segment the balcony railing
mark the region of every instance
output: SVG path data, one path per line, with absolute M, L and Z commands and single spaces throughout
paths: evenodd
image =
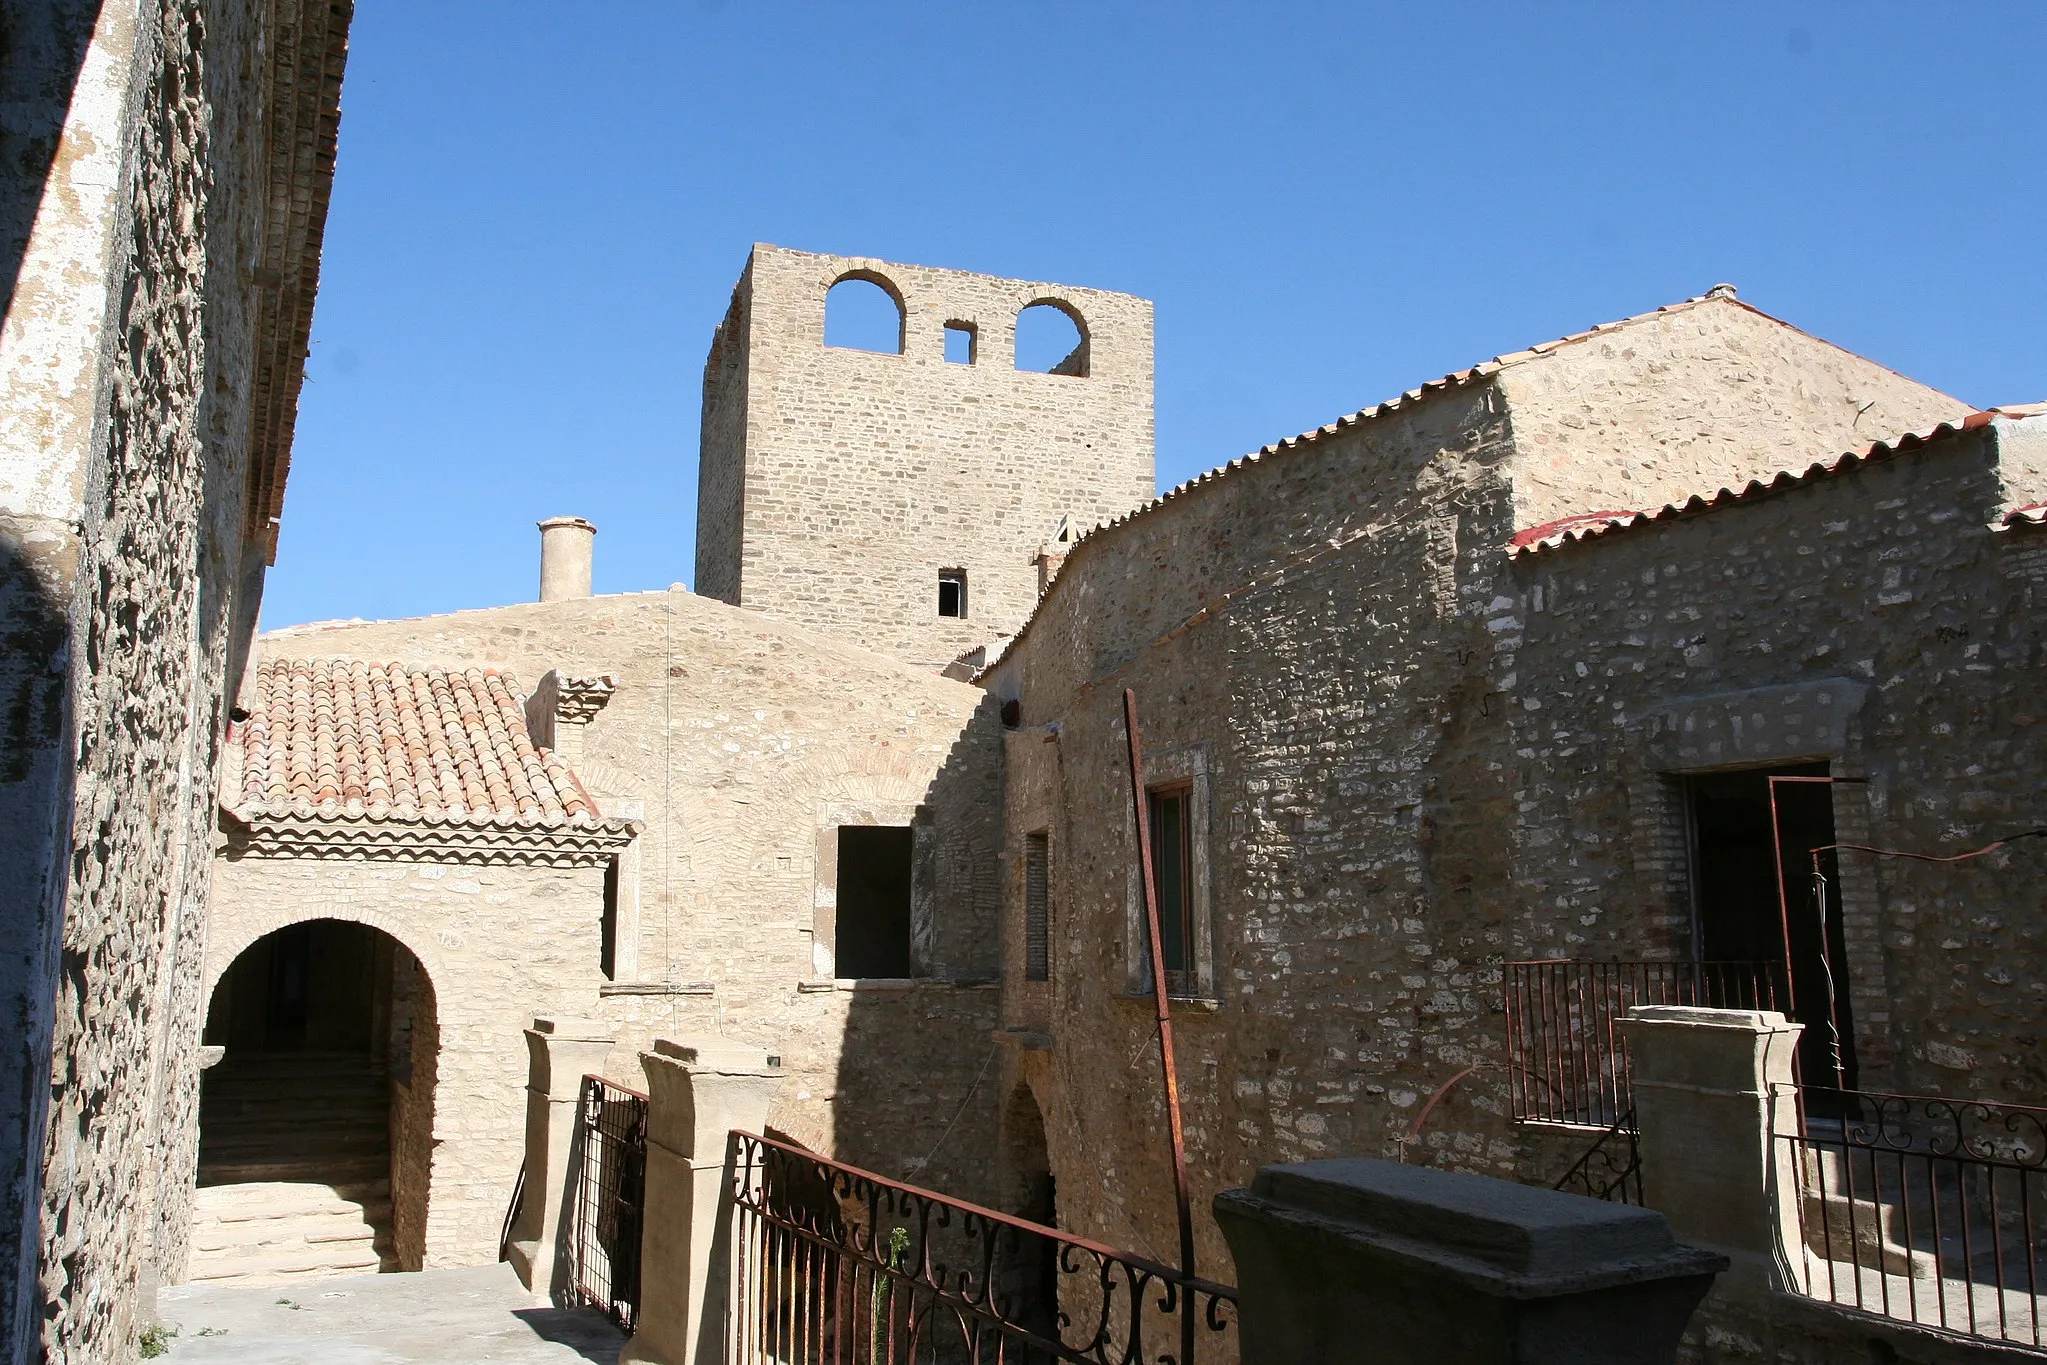
M 1235 1360 L 1236 1291 L 1063 1232 L 879 1176 L 765 1137 L 734 1131 L 729 1155 L 734 1173 L 733 1294 L 728 1358 L 745 1365 L 913 1365 L 917 1362 L 1091 1362 L 1095 1365 Z
M 2047 1246 L 2041 1238 L 2047 1203 L 2047 1109 L 1962 1100 L 1811 1088 L 1803 1090 L 1799 1131 L 1776 1136 L 1797 1176 L 1800 1246 L 1788 1249 L 1801 1289 L 1811 1297 L 1862 1311 L 1973 1336 L 2038 1348 L 2047 1343 L 2041 1320 L 2043 1283 L 2047 1283 Z
M 1515 1121 L 1608 1129 L 1622 1122 L 1634 1109 L 1625 1048 L 1615 1024 L 1635 1005 L 1663 1004 L 1756 1009 L 1778 1009 L 1782 965 L 1764 962 L 1545 961 L 1510 962 L 1504 967 L 1510 1103 Z

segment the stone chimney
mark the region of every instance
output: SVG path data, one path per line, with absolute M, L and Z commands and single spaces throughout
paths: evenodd
M 1033 561 L 1038 571 L 1038 594 L 1042 597 L 1048 590 L 1063 565 L 1065 558 L 1079 538 L 1079 530 L 1070 514 L 1063 517 L 1050 536 L 1041 546 Z
M 543 602 L 565 599 L 589 597 L 592 592 L 592 569 L 595 525 L 580 517 L 555 517 L 538 523 L 542 538 L 539 600 Z

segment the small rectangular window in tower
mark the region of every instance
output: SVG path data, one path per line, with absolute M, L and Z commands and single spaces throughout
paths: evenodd
M 1049 980 L 1049 838 L 1046 832 L 1025 835 L 1024 920 L 1024 976 L 1027 981 L 1040 982 Z
M 943 617 L 965 618 L 967 614 L 967 585 L 966 574 L 963 569 L 940 570 L 938 589 L 938 614 Z
M 970 365 L 977 362 L 977 327 L 971 323 L 952 320 L 944 325 L 945 360 L 950 363 Z
M 1192 786 L 1181 785 L 1149 791 L 1148 808 L 1154 872 L 1165 971 L 1170 995 L 1190 995 L 1196 960 L 1194 945 Z
M 912 829 L 899 826 L 840 826 L 838 836 L 833 947 L 834 973 L 838 978 L 905 978 L 911 975 L 910 936 L 911 923 Z

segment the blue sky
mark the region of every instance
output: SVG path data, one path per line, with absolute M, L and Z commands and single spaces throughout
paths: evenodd
M 1755 305 L 1979 405 L 2047 397 L 2047 4 L 1654 3 L 1506 5 L 1071 4 L 499 3 L 357 0 L 325 269 L 266 626 L 335 617 L 414 615 L 532 598 L 540 517 L 575 513 L 598 522 L 598 592 L 691 581 L 701 361 L 751 242 L 760 241 L 1136 292 L 1157 301 L 1158 472 L 1163 485 L 1492 355 L 1734 282 Z

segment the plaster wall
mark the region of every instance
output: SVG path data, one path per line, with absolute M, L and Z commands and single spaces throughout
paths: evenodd
M 297 628 L 263 636 L 264 657 L 352 657 L 414 664 L 506 667 L 529 689 L 548 672 L 614 675 L 619 685 L 583 731 L 574 770 L 607 814 L 630 802 L 641 814 L 636 903 L 621 905 L 619 970 L 613 982 L 581 978 L 582 1001 L 559 1008 L 616 1022 L 622 1030 L 606 1071 L 623 1084 L 643 1088 L 637 1056 L 658 1033 L 720 1033 L 782 1057 L 787 1080 L 769 1121 L 812 1148 L 899 1176 L 937 1150 L 927 1181 L 973 1198 L 989 1168 L 994 1120 L 991 1033 L 997 1021 L 996 959 L 1000 724 L 981 690 L 923 672 L 818 631 L 678 590 L 527 604 L 406 621 Z M 830 855 L 839 823 L 910 824 L 914 835 L 912 980 L 840 981 L 833 971 Z M 599 961 L 595 901 L 585 916 L 588 963 Z M 536 1005 L 509 1001 L 529 1022 Z M 523 1047 L 515 1026 L 502 1042 Z
M 1596 510 L 1647 510 L 1776 474 L 1967 415 L 1971 406 L 1716 293 L 1701 300 L 1637 318 L 1534 353 L 1507 358 L 1498 380 L 1513 410 L 1518 444 L 1514 475 L 1517 530 Z
M 439 1045 L 432 1068 L 431 1170 L 422 1256 L 427 1267 L 481 1263 L 493 1260 L 524 1150 L 527 1055 L 523 1031 L 535 1016 L 573 1015 L 594 998 L 600 981 L 596 927 L 603 902 L 603 868 L 484 865 L 455 862 L 388 862 L 243 856 L 218 861 L 208 931 L 204 985 L 207 999 L 234 958 L 263 935 L 307 919 L 330 918 L 365 923 L 390 935 L 416 956 L 431 984 Z M 418 1165 L 423 1154 L 416 1142 L 400 1142 L 399 1158 Z M 407 1103 L 421 1078 L 416 1052 Z
M 1085 527 L 1119 514 L 1154 492 L 1151 303 L 1123 294 L 847 257 L 817 255 L 756 245 L 706 366 L 703 428 L 704 496 L 699 509 L 699 588 L 729 601 L 842 634 L 924 667 L 936 667 L 1021 625 L 1038 597 L 1034 555 L 1067 514 Z M 901 299 L 905 318 L 903 354 L 881 354 L 824 346 L 825 295 L 848 274 L 880 281 Z M 1079 319 L 1089 359 L 1086 376 L 1021 372 L 1013 366 L 1017 313 L 1039 301 L 1057 301 Z M 961 620 L 936 615 L 938 574 L 964 568 L 968 577 L 968 615 Z M 976 328 L 976 359 L 969 365 L 946 362 L 942 329 L 955 321 Z

